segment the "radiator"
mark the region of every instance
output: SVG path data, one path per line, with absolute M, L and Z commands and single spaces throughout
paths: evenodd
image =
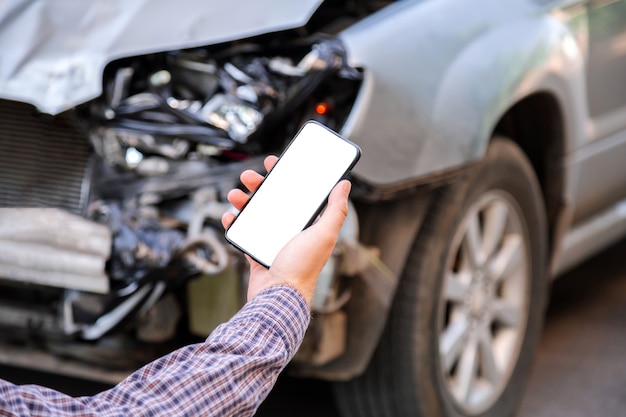
M 31 105 L 4 100 L 0 100 L 0 207 L 53 207 L 63 209 L 76 214 L 84 214 L 89 192 L 90 149 L 85 135 L 67 114 L 54 117 L 39 114 Z

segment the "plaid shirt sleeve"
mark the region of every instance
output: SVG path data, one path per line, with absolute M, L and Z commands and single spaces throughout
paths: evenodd
M 248 303 L 228 322 L 219 326 L 203 343 L 184 347 L 146 365 L 111 389 L 90 397 L 73 398 L 54 390 L 34 385 L 19 386 L 0 380 L 0 416 L 97 416 L 101 417 L 124 416 L 252 416 L 271 390 L 279 374 L 294 355 L 302 340 L 310 319 L 309 310 L 303 298 L 295 289 L 285 286 L 278 286 L 264 290 Z

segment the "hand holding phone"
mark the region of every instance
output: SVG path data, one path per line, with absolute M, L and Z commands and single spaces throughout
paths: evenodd
M 327 206 L 323 213 L 315 223 L 292 239 L 279 253 L 269 269 L 250 259 L 250 268 L 247 292 L 247 299 L 252 300 L 257 294 L 270 287 L 281 285 L 287 285 L 295 289 L 304 297 L 307 304 L 311 304 L 318 276 L 332 253 L 341 228 L 348 213 L 348 199 L 351 186 L 350 181 L 342 180 L 334 188 L 329 196 Z M 250 191 L 254 192 L 263 180 L 263 176 L 252 170 L 248 170 L 241 174 L 242 184 Z M 250 197 L 240 189 L 233 189 L 228 194 L 228 199 L 236 209 L 241 210 Z M 227 212 L 222 215 L 222 225 L 227 229 L 235 217 L 235 213 Z M 268 172 L 273 167 L 278 158 L 272 155 L 265 158 L 264 164 Z
M 330 192 L 339 181 L 345 177 L 358 160 L 360 153 L 359 147 L 317 122 L 307 122 L 290 143 L 275 165 L 232 223 L 226 233 L 226 239 L 235 246 L 266 267 L 270 267 L 280 250 L 296 235 L 312 223 L 323 207 Z

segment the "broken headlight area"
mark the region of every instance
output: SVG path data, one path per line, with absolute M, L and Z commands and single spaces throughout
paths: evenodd
M 346 64 L 345 51 L 337 40 L 269 42 L 239 42 L 217 47 L 201 48 L 145 56 L 112 63 L 105 72 L 103 97 L 79 109 L 94 149 L 102 162 L 95 171 L 93 189 L 98 199 L 90 207 L 89 216 L 111 229 L 113 250 L 107 264 L 107 272 L 114 287 L 135 291 L 142 286 L 161 281 L 170 286 L 200 275 L 215 276 L 228 269 L 230 248 L 221 236 L 220 217 L 229 207 L 225 200 L 226 192 L 237 185 L 239 174 L 246 168 L 261 170 L 264 154 L 271 152 L 278 153 L 305 120 L 316 118 L 337 129 L 348 115 L 360 84 L 361 74 Z M 323 114 L 315 107 L 321 103 L 325 105 Z
M 167 160 L 204 160 L 215 157 L 223 161 L 239 160 L 266 152 L 280 151 L 288 138 L 306 118 L 323 118 L 323 122 L 339 127 L 349 112 L 361 79 L 361 73 L 347 65 L 345 52 L 338 40 L 326 40 L 309 44 L 300 40 L 269 47 L 255 42 L 230 44 L 220 47 L 195 49 L 141 57 L 111 64 L 105 73 L 105 93 L 102 98 L 91 103 L 88 108 L 90 137 L 95 149 L 108 164 L 137 172 L 142 175 L 160 175 L 168 172 Z

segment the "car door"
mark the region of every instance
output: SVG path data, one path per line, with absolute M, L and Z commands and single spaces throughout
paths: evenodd
M 586 78 L 587 100 L 590 119 L 587 125 L 587 142 L 571 156 L 570 162 L 579 163 L 581 167 L 574 221 L 579 222 L 626 198 L 626 175 L 624 165 L 626 158 L 626 0 L 589 0 L 587 4 L 588 12 L 588 53 Z

